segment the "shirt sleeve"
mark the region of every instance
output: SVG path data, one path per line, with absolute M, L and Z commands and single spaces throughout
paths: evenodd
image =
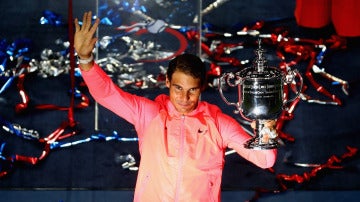
M 218 120 L 218 127 L 221 135 L 222 134 L 225 146 L 236 151 L 239 155 L 261 168 L 269 168 L 273 166 L 276 160 L 277 151 L 276 149 L 264 150 L 254 150 L 245 148 L 244 145 L 251 137 L 241 126 L 235 119 L 223 113 L 221 113 L 217 116 Z
M 146 125 L 156 114 L 158 107 L 156 103 L 152 100 L 123 91 L 119 86 L 115 84 L 109 76 L 95 63 L 93 67 L 88 71 L 82 71 L 82 76 L 88 88 L 91 95 L 98 103 L 124 119 L 135 126 L 136 131 L 137 130 L 138 134 L 142 134 Z

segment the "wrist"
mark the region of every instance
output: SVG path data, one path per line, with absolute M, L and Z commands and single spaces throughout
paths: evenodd
M 78 56 L 78 60 L 79 64 L 87 64 L 91 63 L 94 59 L 93 53 L 92 55 L 91 53 L 90 57 L 86 58 L 82 58 Z

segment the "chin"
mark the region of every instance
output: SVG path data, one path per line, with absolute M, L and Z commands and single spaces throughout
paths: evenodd
M 184 109 L 182 108 L 178 108 L 177 111 L 182 114 L 187 114 L 193 110 Z

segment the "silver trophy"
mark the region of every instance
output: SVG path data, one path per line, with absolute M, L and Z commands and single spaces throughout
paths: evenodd
M 268 67 L 266 59 L 264 57 L 264 49 L 262 49 L 260 41 L 258 47 L 255 52 L 256 56 L 252 66 L 235 73 L 229 72 L 222 75 L 219 81 L 219 91 L 222 98 L 227 105 L 232 105 L 236 107 L 235 113 L 239 113 L 246 121 L 255 121 L 256 125 L 254 131 L 254 135 L 244 146 L 249 149 L 272 149 L 278 147 L 278 139 L 276 131 L 265 126 L 266 120 L 273 120 L 277 119 L 286 106 L 286 104 L 291 102 L 299 96 L 303 84 L 303 80 L 298 71 L 289 69 L 285 72 L 273 67 Z M 238 102 L 230 102 L 223 93 L 222 89 L 225 85 L 238 88 Z M 284 85 L 291 85 L 295 86 L 294 92 L 295 96 L 291 99 L 287 99 L 287 96 L 284 92 Z M 299 77 L 299 85 L 295 83 L 296 77 Z

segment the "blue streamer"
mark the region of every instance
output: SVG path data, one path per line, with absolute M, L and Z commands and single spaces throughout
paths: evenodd
M 111 136 L 107 136 L 101 133 L 96 134 L 84 139 L 74 141 L 70 142 L 60 143 L 62 142 L 55 142 L 51 143 L 50 148 L 51 149 L 63 148 L 78 145 L 83 143 L 87 143 L 93 141 L 116 141 L 129 142 L 138 141 L 138 138 L 135 137 L 133 138 L 120 137 L 116 131 L 113 131 L 113 135 Z

